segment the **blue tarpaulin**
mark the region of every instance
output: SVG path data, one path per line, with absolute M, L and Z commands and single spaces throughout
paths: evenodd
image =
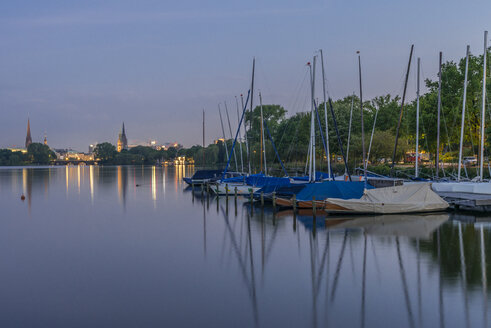
M 296 199 L 300 201 L 311 201 L 314 196 L 316 200 L 322 200 L 328 198 L 354 199 L 358 199 L 363 196 L 364 188 L 364 181 L 326 181 L 325 182 L 308 184 L 296 195 Z M 367 184 L 367 189 L 373 189 L 373 187 Z
M 285 186 L 290 184 L 290 182 L 289 178 L 268 177 L 264 176 L 250 176 L 246 178 L 246 184 L 252 186 L 259 187 L 263 187 L 268 185 L 277 186 Z
M 326 179 L 330 178 L 329 177 L 328 173 L 322 172 L 318 172 L 318 170 L 315 174 L 316 178 L 315 180 L 318 181 Z M 292 176 L 293 180 L 300 181 L 309 181 L 309 176 L 302 176 L 300 177 L 293 177 Z
M 294 194 L 298 194 L 307 184 L 289 184 L 287 185 L 267 185 L 255 192 L 255 196 L 260 197 L 260 193 L 263 192 L 264 195 L 268 195 L 275 191 L 276 195 L 276 196 L 280 197 L 291 198 Z

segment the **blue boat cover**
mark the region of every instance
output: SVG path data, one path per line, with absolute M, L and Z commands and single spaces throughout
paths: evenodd
M 246 177 L 244 176 L 236 176 L 238 177 L 234 177 L 223 179 L 222 182 L 225 183 L 242 183 L 244 182 Z
M 322 200 L 328 198 L 355 199 L 360 199 L 363 195 L 365 182 L 359 181 L 324 181 L 326 182 L 308 184 L 296 195 L 296 199 L 300 201 L 311 201 L 314 196 L 316 200 Z M 373 189 L 373 186 L 367 185 L 367 189 Z
M 266 195 L 270 194 L 274 191 L 278 197 L 280 197 L 291 198 L 294 194 L 298 194 L 307 184 L 289 184 L 287 185 L 267 185 L 255 192 L 255 196 L 260 197 L 261 192 Z
M 315 175 L 316 177 L 316 181 L 325 180 L 323 179 L 328 179 L 329 177 L 328 173 L 323 172 L 319 172 L 317 170 Z M 309 181 L 309 176 L 302 176 L 300 177 L 293 177 L 292 176 L 293 180 L 300 181 Z
M 267 177 L 263 175 L 264 176 L 252 176 L 252 175 L 246 178 L 246 184 L 252 186 L 259 187 L 270 186 L 268 185 L 277 186 L 285 186 L 290 184 L 290 182 L 289 178 Z
M 192 177 L 192 179 L 210 179 L 218 176 L 222 174 L 223 170 L 197 170 Z

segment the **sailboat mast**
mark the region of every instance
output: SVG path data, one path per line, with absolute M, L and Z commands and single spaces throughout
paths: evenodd
M 221 125 L 222 131 L 224 142 L 225 148 L 227 155 L 227 161 L 229 160 L 229 156 L 228 149 L 227 145 L 225 132 L 222 118 L 220 104 L 218 104 L 219 113 Z
M 266 175 L 267 173 L 267 166 L 265 146 L 264 129 L 264 125 L 263 127 L 264 121 L 263 111 L 262 102 L 262 96 L 261 92 L 259 92 L 260 105 L 260 109 L 261 129 L 261 160 L 264 160 L 264 171 Z M 262 161 L 261 163 L 261 172 L 262 170 Z
M 330 155 L 328 126 L 327 111 L 326 87 L 326 83 L 324 66 L 324 62 L 322 49 L 320 49 L 321 60 L 322 70 L 323 90 L 324 108 L 325 120 L 326 142 L 327 159 L 328 169 L 328 177 L 331 179 L 331 167 L 331 162 Z
M 250 152 L 248 140 L 247 126 L 246 125 L 244 121 L 244 135 L 246 147 L 246 152 L 248 163 L 248 168 L 249 176 L 251 173 L 251 165 Z M 243 94 L 240 95 L 241 99 L 241 108 L 244 109 L 244 103 Z
M 351 106 L 350 115 L 348 134 L 347 148 L 346 159 L 346 163 L 348 163 L 349 157 L 349 152 L 350 140 L 351 132 L 352 118 L 354 103 L 354 98 L 355 96 L 353 91 Z M 345 176 L 349 175 L 348 174 L 347 169 L 347 164 L 345 167 Z
M 310 152 L 309 173 L 309 182 L 315 181 L 315 116 L 314 118 L 315 112 L 314 88 L 315 74 L 315 67 L 316 55 L 313 58 L 313 64 L 308 63 L 309 68 L 310 72 L 311 92 L 311 118 L 310 141 Z
M 376 111 L 373 124 L 371 135 L 370 139 L 369 146 L 367 154 L 367 163 L 370 159 L 370 155 L 371 149 L 374 133 L 374 131 L 376 124 L 378 113 L 378 112 L 380 108 L 378 107 L 376 110 Z
M 203 108 L 203 125 L 202 123 L 203 127 L 203 141 L 202 139 L 203 143 L 203 166 L 205 166 L 205 112 Z
M 436 156 L 435 160 L 436 168 L 436 177 L 438 180 L 439 174 L 439 161 L 440 139 L 440 123 L 441 101 L 441 82 L 442 78 L 441 74 L 442 58 L 442 52 L 440 52 L 439 55 L 439 73 L 438 94 L 437 115 L 437 133 Z
M 250 112 L 250 116 L 249 133 L 252 128 L 253 116 L 253 98 L 254 94 L 255 66 L 255 57 L 253 57 L 252 77 L 251 84 Z M 251 163 L 253 160 L 252 152 L 248 152 L 250 153 L 249 168 L 249 174 L 251 174 Z
M 224 102 L 225 109 L 227 117 L 229 129 L 231 139 L 233 139 L 233 136 L 231 128 L 230 120 L 229 116 L 228 109 L 226 102 Z M 235 147 L 233 151 L 235 163 L 236 169 L 237 172 L 238 170 L 238 163 L 236 155 L 235 149 Z
M 241 165 L 241 173 L 245 172 L 244 171 L 243 160 L 242 141 L 242 136 L 239 127 L 239 146 Z M 240 120 L 239 107 L 237 96 L 235 96 L 236 103 L 236 107 L 237 113 L 238 124 L 240 124 Z
M 420 59 L 418 56 L 417 63 L 417 90 L 416 95 L 417 93 L 416 106 L 416 144 L 415 165 L 415 177 L 417 178 L 419 175 L 418 169 L 419 161 L 419 121 L 420 99 Z
M 484 148 L 484 144 L 485 122 L 485 109 L 486 87 L 486 68 L 487 46 L 487 41 L 488 31 L 484 31 L 484 44 L 483 67 L 483 75 L 482 98 L 482 102 L 481 125 L 481 134 L 480 157 L 480 180 L 483 181 L 483 170 Z
M 364 187 L 366 190 L 367 186 L 367 174 L 366 170 L 367 168 L 366 157 L 365 148 L 364 127 L 363 106 L 362 91 L 362 87 L 361 66 L 361 58 L 360 53 L 361 52 L 357 51 L 358 55 L 359 73 L 359 79 L 360 97 L 360 101 L 361 123 L 361 131 L 362 153 L 363 160 L 364 180 Z
M 312 172 L 312 176 L 315 182 L 316 178 L 316 150 L 315 145 L 316 147 L 315 140 L 315 80 L 316 64 L 316 60 L 317 56 L 313 56 L 312 77 L 312 117 L 311 115 L 312 121 L 311 120 L 312 126 Z
M 402 100 L 401 103 L 400 113 L 397 127 L 396 132 L 395 142 L 393 154 L 392 159 L 391 176 L 392 174 L 394 169 L 396 158 L 396 154 L 400 128 L 403 115 L 404 104 L 405 100 L 406 92 L 410 69 L 414 45 L 411 45 L 411 47 L 409 59 L 406 74 L 404 87 Z
M 462 156 L 463 152 L 463 145 L 464 129 L 465 117 L 466 95 L 467 89 L 468 69 L 469 55 L 470 51 L 470 47 L 471 46 L 467 45 L 466 54 L 466 61 L 465 68 L 464 81 L 463 102 L 462 112 L 461 125 L 460 143 L 459 148 L 459 153 L 458 174 L 457 181 L 460 181 L 461 175 Z

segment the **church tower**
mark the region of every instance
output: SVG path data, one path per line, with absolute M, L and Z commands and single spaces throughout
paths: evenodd
M 128 146 L 127 139 L 125 132 L 125 129 L 124 122 L 123 122 L 121 134 L 120 132 L 119 135 L 117 143 L 117 151 L 120 152 L 123 150 L 128 150 Z
M 47 142 L 47 136 L 45 132 L 44 139 L 44 145 L 48 145 Z
M 28 117 L 27 129 L 27 133 L 25 143 L 26 150 L 31 143 L 32 145 L 32 141 L 30 129 L 30 124 L 29 119 Z

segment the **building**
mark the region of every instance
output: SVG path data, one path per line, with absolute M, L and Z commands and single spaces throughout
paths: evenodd
M 125 133 L 125 129 L 124 122 L 123 122 L 121 134 L 120 132 L 117 143 L 117 151 L 120 152 L 123 150 L 128 150 L 128 143 L 127 138 Z
M 30 122 L 28 117 L 27 128 L 27 133 L 25 143 L 25 148 L 27 149 L 30 144 L 32 144 L 32 141 L 30 129 Z

